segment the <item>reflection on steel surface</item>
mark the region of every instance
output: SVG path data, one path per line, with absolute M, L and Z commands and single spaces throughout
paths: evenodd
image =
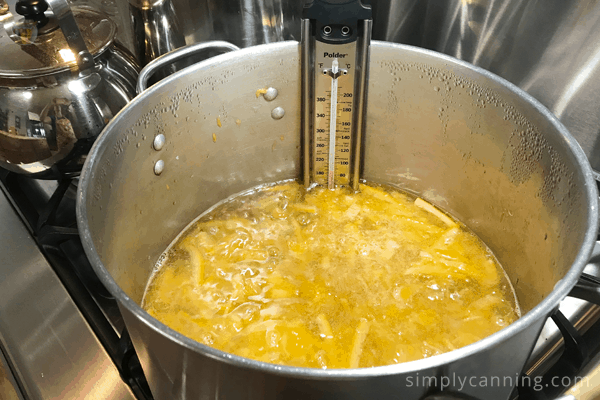
M 425 13 L 423 38 L 415 44 L 457 57 L 487 69 L 518 85 L 547 106 L 567 127 L 583 147 L 594 169 L 600 170 L 599 134 L 600 126 L 599 98 L 600 80 L 600 2 L 584 0 L 534 2 L 521 0 L 453 0 L 449 1 L 428 1 Z
M 26 397 L 30 399 L 102 399 L 108 400 L 135 399 L 128 386 L 122 381 L 116 368 L 54 272 L 41 253 L 1 190 L 0 193 L 0 275 L 0 347 L 6 351 L 6 356 L 11 364 L 16 369 L 15 373 Z

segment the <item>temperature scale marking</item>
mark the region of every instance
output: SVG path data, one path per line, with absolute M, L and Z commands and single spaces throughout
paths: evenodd
M 353 96 L 356 46 L 352 43 L 335 46 L 336 53 L 330 53 L 331 47 L 317 41 L 316 45 L 315 70 L 314 112 L 313 133 L 314 142 L 313 157 L 313 180 L 319 184 L 326 185 L 330 188 L 336 186 L 346 186 L 350 184 L 351 169 L 353 108 L 354 102 Z

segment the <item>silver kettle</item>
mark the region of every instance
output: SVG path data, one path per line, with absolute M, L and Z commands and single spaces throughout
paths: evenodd
M 15 172 L 39 178 L 54 179 L 78 174 L 94 141 L 111 118 L 135 96 L 135 84 L 139 69 L 133 57 L 115 43 L 116 26 L 107 16 L 88 8 L 70 8 L 65 0 L 29 0 L 16 3 L 15 12 L 0 15 L 0 144 L 0 167 Z

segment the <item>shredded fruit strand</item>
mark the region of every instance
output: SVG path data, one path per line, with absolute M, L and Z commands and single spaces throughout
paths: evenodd
M 416 206 L 425 210 L 431 213 L 441 220 L 449 226 L 454 226 L 457 224 L 446 215 L 440 211 L 435 207 L 429 203 L 425 201 L 418 197 L 414 202 Z

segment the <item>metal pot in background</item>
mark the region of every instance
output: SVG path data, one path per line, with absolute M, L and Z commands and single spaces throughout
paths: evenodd
M 0 167 L 39 178 L 49 178 L 78 173 L 93 142 L 110 119 L 135 96 L 135 83 L 138 72 L 137 64 L 129 54 L 114 43 L 116 32 L 116 25 L 102 14 L 88 9 L 70 9 L 65 0 L 34 1 L 17 2 L 14 12 L 5 16 L 0 27 L 0 45 L 2 52 L 0 63 Z M 54 12 L 46 12 L 49 4 Z
M 412 47 L 378 42 L 372 43 L 362 177 L 370 181 L 396 186 L 420 195 L 454 214 L 477 234 L 495 254 L 513 283 L 524 316 L 490 337 L 456 351 L 409 363 L 365 369 L 325 370 L 278 366 L 242 358 L 202 345 L 170 329 L 146 313 L 139 305 L 147 282 L 160 255 L 183 228 L 206 209 L 233 194 L 261 184 L 302 176 L 300 47 L 295 41 L 251 47 L 216 57 L 171 75 L 142 93 L 114 118 L 94 145 L 80 178 L 77 207 L 78 225 L 87 255 L 101 281 L 118 301 L 126 325 L 155 398 L 315 399 L 421 399 L 440 390 L 440 377 L 510 377 L 514 384 L 548 317 L 577 282 L 595 241 L 598 222 L 598 203 L 596 186 L 585 154 L 555 117 L 527 94 L 490 73 L 444 55 Z M 512 385 L 459 387 L 457 382 L 443 389 L 487 400 L 508 400 Z M 273 100 L 255 96 L 257 89 L 275 87 L 279 93 Z M 276 120 L 271 111 L 279 107 L 285 110 L 285 117 Z

